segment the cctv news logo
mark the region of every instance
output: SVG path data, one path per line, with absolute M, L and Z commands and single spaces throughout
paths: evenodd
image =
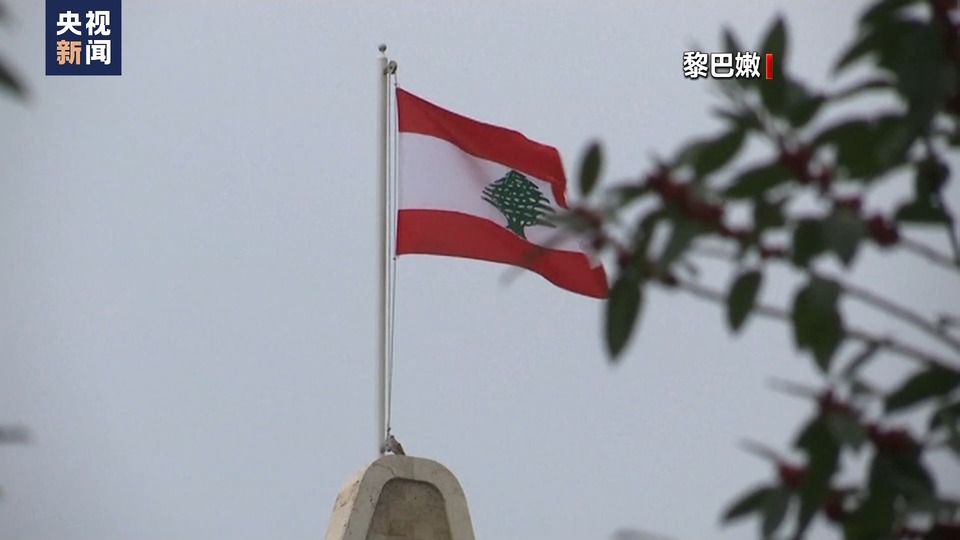
M 720 79 L 745 78 L 758 78 L 773 79 L 773 53 L 767 53 L 763 55 L 764 72 L 761 76 L 761 55 L 756 52 L 739 52 L 709 53 L 698 51 L 684 51 L 683 56 L 683 75 L 689 79 L 709 78 Z
M 46 0 L 46 75 L 121 75 L 121 0 Z

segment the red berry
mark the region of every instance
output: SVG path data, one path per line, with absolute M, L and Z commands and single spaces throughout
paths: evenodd
M 675 275 L 671 273 L 667 273 L 661 278 L 661 282 L 665 285 L 669 287 L 676 287 L 679 283 L 679 281 Z
M 834 181 L 834 171 L 828 167 L 823 167 L 817 174 L 813 176 L 813 180 L 816 181 L 822 191 L 827 192 Z
M 759 251 L 760 257 L 764 259 L 779 259 L 785 257 L 787 252 L 786 248 L 782 246 L 773 246 L 761 245 Z
M 600 252 L 604 248 L 607 243 L 607 239 L 602 235 L 594 238 L 591 243 L 591 247 L 594 252 Z
M 633 253 L 621 247 L 617 248 L 617 264 L 620 269 L 625 269 L 631 266 L 634 262 L 635 257 Z
M 661 188 L 660 193 L 665 200 L 681 205 L 686 204 L 689 193 L 688 185 L 682 183 L 668 182 L 667 181 Z
M 834 208 L 849 210 L 856 213 L 859 213 L 862 207 L 862 198 L 859 196 L 852 196 L 848 197 L 838 197 L 833 202 Z
M 779 159 L 779 163 L 796 175 L 798 181 L 802 184 L 806 184 L 814 179 L 809 171 L 809 163 L 812 156 L 812 150 L 806 146 L 802 146 L 794 150 L 782 149 Z
M 942 523 L 934 525 L 929 536 L 929 537 L 944 540 L 960 540 L 960 524 L 944 524 Z
M 665 183 L 669 182 L 669 178 L 665 174 L 659 173 L 650 173 L 646 178 L 646 182 L 649 187 L 654 190 L 660 192 L 661 188 Z
M 869 437 L 879 450 L 894 453 L 909 453 L 919 449 L 919 444 L 912 436 L 909 432 L 901 428 L 897 428 L 885 430 L 874 425 L 869 425 L 867 431 Z
M 836 492 L 831 492 L 823 506 L 823 510 L 828 519 L 835 523 L 842 522 L 846 517 L 847 512 L 844 503 L 843 495 Z
M 576 216 L 583 220 L 594 230 L 600 229 L 602 221 L 598 214 L 586 208 L 578 207 L 573 211 Z
M 945 16 L 955 7 L 955 0 L 934 0 L 933 4 L 934 10 Z
M 877 244 L 881 246 L 889 246 L 895 244 L 899 241 L 899 234 L 895 224 L 880 215 L 874 215 L 868 219 L 867 224 L 870 235 Z
M 904 429 L 888 430 L 882 440 L 882 447 L 893 452 L 910 452 L 914 450 L 919 446 L 916 440 Z
M 723 214 L 723 209 L 722 205 L 710 203 L 700 200 L 693 199 L 688 201 L 685 210 L 688 216 L 693 219 L 700 222 L 712 225 L 716 225 L 722 220 Z
M 782 483 L 792 489 L 798 489 L 803 483 L 806 475 L 806 471 L 804 468 L 785 463 L 780 463 L 778 466 L 778 474 Z
M 828 390 L 823 392 L 818 399 L 818 405 L 822 414 L 833 414 L 856 415 L 856 411 L 848 404 L 836 398 L 832 391 Z
M 948 99 L 944 106 L 945 110 L 953 115 L 960 116 L 960 91 L 949 98 Z M 958 27 L 956 31 L 960 32 L 960 27 Z

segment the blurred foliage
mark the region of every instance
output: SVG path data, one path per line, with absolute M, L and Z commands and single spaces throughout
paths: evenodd
M 15 97 L 24 98 L 26 95 L 26 89 L 22 83 L 5 64 L 4 59 L 0 56 L 0 88 L 4 88 L 12 93 Z M 0 425 L 0 444 L 24 444 L 28 442 L 29 438 L 29 434 L 26 428 L 22 426 L 8 426 Z M 0 25 L 9 20 L 9 13 L 4 4 L 0 1 Z M 2 489 L 0 489 L 0 495 L 2 495 Z
M 785 323 L 798 350 L 809 354 L 823 377 L 822 388 L 806 388 L 784 383 L 783 390 L 812 401 L 814 413 L 799 426 L 788 458 L 752 442 L 748 448 L 772 463 L 773 479 L 749 489 L 728 505 L 723 520 L 755 519 L 761 538 L 806 538 L 815 519 L 830 526 L 847 540 L 960 538 L 960 503 L 944 495 L 927 461 L 933 452 L 960 459 L 960 318 L 955 314 L 925 313 L 844 279 L 864 247 L 871 246 L 891 256 L 919 257 L 960 279 L 960 248 L 955 217 L 943 194 L 952 174 L 945 159 L 960 147 L 960 31 L 949 15 L 955 1 L 927 0 L 885 0 L 871 3 L 861 15 L 856 37 L 835 63 L 834 75 L 860 78 L 840 91 L 813 90 L 788 71 L 788 24 L 779 18 L 767 29 L 756 51 L 773 54 L 779 63 L 774 79 L 718 79 L 723 105 L 715 111 L 725 126 L 722 132 L 690 142 L 671 159 L 658 160 L 642 178 L 604 189 L 598 179 L 604 157 L 599 144 L 590 144 L 581 162 L 579 185 L 585 203 L 560 218 L 589 241 L 598 255 L 617 261 L 605 317 L 606 343 L 612 361 L 618 362 L 640 320 L 647 287 L 678 289 L 723 306 L 725 323 L 733 333 L 741 332 L 752 317 L 763 316 Z M 913 342 L 896 338 L 885 328 L 860 328 L 839 309 L 844 302 L 857 302 L 921 331 Z M 882 181 L 912 178 L 911 197 L 889 212 L 869 210 L 864 200 Z M 869 385 L 867 372 L 881 354 L 911 362 L 914 371 L 888 391 Z M 801 281 L 784 306 L 760 303 L 765 282 L 777 266 L 790 269 Z M 867 94 L 885 96 L 901 106 L 834 121 L 823 121 L 827 114 Z M 698 279 L 698 260 L 728 263 L 733 278 L 726 290 L 712 288 Z M 767 146 L 770 157 L 746 168 L 733 167 L 749 140 Z M 841 466 L 853 459 L 867 460 L 866 473 L 856 482 L 840 485 Z M 910 235 L 922 229 L 943 240 L 940 246 L 925 245 Z M 921 433 L 902 414 L 930 411 Z M 722 34 L 726 52 L 745 51 L 729 29 Z M 739 208 L 748 219 L 741 225 L 730 218 Z M 824 266 L 842 269 L 828 274 Z
M 26 97 L 26 88 L 21 80 L 9 66 L 4 58 L 0 55 L 0 88 L 4 89 L 21 99 Z M 8 10 L 4 4 L 0 1 L 0 25 L 7 23 L 10 19 Z

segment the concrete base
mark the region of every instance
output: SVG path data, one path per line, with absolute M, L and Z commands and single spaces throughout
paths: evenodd
M 325 540 L 474 540 L 474 534 L 464 493 L 458 481 L 448 469 L 434 461 L 418 457 L 388 455 L 380 458 L 350 478 L 338 494 Z

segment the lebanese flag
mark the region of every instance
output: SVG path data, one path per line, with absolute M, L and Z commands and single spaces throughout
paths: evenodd
M 605 298 L 608 294 L 608 283 L 601 263 L 592 261 L 576 239 L 554 227 L 548 220 L 551 215 L 568 208 L 565 197 L 566 180 L 558 151 L 553 147 L 529 140 L 519 132 L 480 122 L 446 110 L 398 88 L 396 92 L 399 133 L 399 175 L 396 255 L 423 254 L 460 257 L 514 265 L 537 273 L 558 286 L 590 297 Z

